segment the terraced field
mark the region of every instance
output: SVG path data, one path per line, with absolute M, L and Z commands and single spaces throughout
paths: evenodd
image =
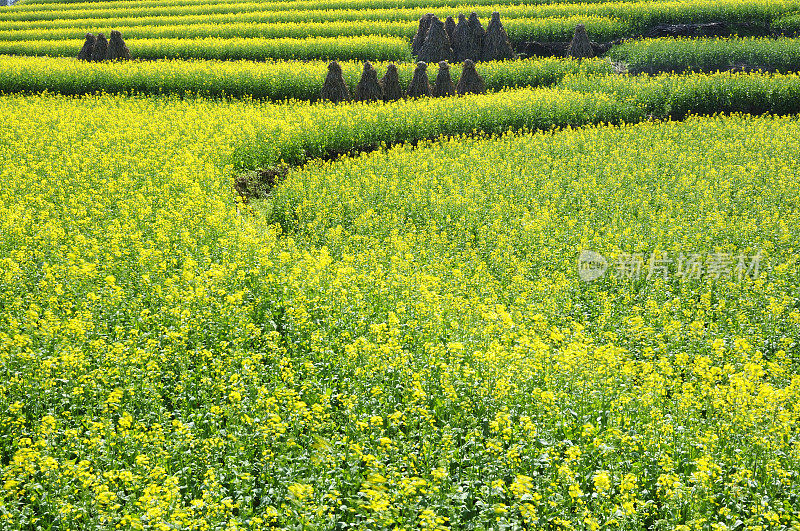
M 25 0 L 0 10 L 0 412 L 0 529 L 286 529 L 799 530 L 800 526 L 800 144 L 800 47 L 795 39 L 800 1 L 469 2 L 452 0 L 112 1 Z M 473 75 L 470 61 L 415 66 L 411 43 L 426 12 L 441 18 L 475 12 L 484 28 L 498 11 L 516 58 L 473 65 L 483 84 L 455 83 Z M 109 35 L 120 30 L 133 60 L 76 60 L 87 33 Z M 402 97 L 409 87 L 469 87 L 460 96 Z M 584 24 L 598 58 L 562 57 L 578 50 L 575 25 Z M 379 96 L 367 98 L 371 60 Z M 358 101 L 326 102 L 341 92 Z M 388 96 L 394 68 L 398 95 Z
M 493 11 L 501 12 L 512 42 L 569 39 L 576 24 L 583 23 L 594 38 L 607 41 L 640 33 L 656 25 L 669 23 L 725 21 L 730 24 L 748 24 L 765 31 L 790 25 L 783 22 L 787 15 L 800 11 L 800 3 L 795 0 L 726 0 L 720 1 L 704 0 L 659 2 L 647 1 L 570 3 L 550 2 L 525 4 L 516 2 L 463 3 L 452 0 L 440 1 L 370 2 L 349 0 L 332 2 L 302 1 L 258 2 L 243 0 L 220 2 L 194 2 L 156 0 L 144 2 L 127 1 L 24 4 L 0 14 L 0 52 L 24 55 L 75 55 L 86 32 L 108 32 L 113 28 L 121 31 L 129 38 L 134 57 L 152 58 L 331 59 L 335 54 L 329 39 L 347 37 L 339 46 L 340 58 L 368 60 L 409 59 L 410 55 L 398 55 L 404 40 L 407 48 L 420 17 L 429 11 L 443 18 L 475 11 L 485 25 Z M 254 39 L 244 43 L 236 39 Z

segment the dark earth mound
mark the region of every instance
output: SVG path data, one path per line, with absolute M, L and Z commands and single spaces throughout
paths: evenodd
M 524 43 L 518 47 L 518 55 L 525 57 L 566 57 L 568 52 L 571 41 L 554 41 L 550 42 L 530 41 Z M 593 41 L 589 41 L 594 52 L 594 56 L 599 56 L 604 54 L 610 50 L 612 46 L 620 44 L 621 40 L 599 43 Z
M 234 188 L 241 198 L 244 204 L 249 204 L 251 199 L 262 199 L 268 195 L 272 188 L 285 178 L 289 170 L 289 166 L 282 166 L 263 169 L 259 169 L 246 172 L 235 177 L 233 185 Z

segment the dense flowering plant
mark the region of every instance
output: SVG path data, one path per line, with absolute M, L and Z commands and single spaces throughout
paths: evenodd
M 6 376 L 0 386 L 0 509 L 4 528 L 108 529 L 381 528 L 478 529 L 520 526 L 547 529 L 724 529 L 788 529 L 798 521 L 798 350 L 797 263 L 798 125 L 795 118 L 710 118 L 428 142 L 294 169 L 266 200 L 246 207 L 233 204 L 231 160 L 257 122 L 295 118 L 294 105 L 120 97 L 3 96 L 0 109 L 9 126 L 0 131 L 0 364 Z M 577 277 L 575 258 L 582 247 L 612 255 L 649 250 L 764 251 L 770 265 L 760 278 L 639 281 L 609 278 L 586 284 Z

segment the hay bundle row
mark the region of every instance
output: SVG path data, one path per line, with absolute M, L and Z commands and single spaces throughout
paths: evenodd
M 428 62 L 451 61 L 462 62 L 468 59 L 475 61 L 486 61 L 512 59 L 514 55 L 509 38 L 500 20 L 499 12 L 494 12 L 486 30 L 485 31 L 475 12 L 471 12 L 469 19 L 460 13 L 457 25 L 452 16 L 448 16 L 444 24 L 434 15 L 429 13 L 420 18 L 418 30 L 412 41 L 412 52 L 419 61 Z
M 108 41 L 103 33 L 99 33 L 96 38 L 92 33 L 87 33 L 83 46 L 77 56 L 77 60 L 98 62 L 102 61 L 127 60 L 131 59 L 129 50 L 124 41 L 121 32 L 116 30 L 112 30 Z
M 385 75 L 379 80 L 375 69 L 369 61 L 365 62 L 361 77 L 357 85 L 354 97 L 351 95 L 342 73 L 341 65 L 335 60 L 328 65 L 328 71 L 320 94 L 321 99 L 334 102 L 359 101 L 394 101 L 406 97 L 415 97 L 428 96 L 439 97 L 469 94 L 481 94 L 486 92 L 486 86 L 482 77 L 477 73 L 474 62 L 468 59 L 464 63 L 458 84 L 453 83 L 449 64 L 445 61 L 439 62 L 439 70 L 433 87 L 430 83 L 425 62 L 418 62 L 411 81 L 407 89 L 403 91 L 401 87 L 397 68 L 394 64 L 390 64 Z

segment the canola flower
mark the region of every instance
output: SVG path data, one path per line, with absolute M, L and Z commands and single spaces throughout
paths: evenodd
M 794 118 L 721 117 L 572 130 L 570 126 L 723 111 L 796 113 L 797 76 L 664 76 L 628 80 L 589 71 L 502 64 L 486 66 L 490 88 L 558 83 L 559 89 L 507 91 L 462 99 L 409 101 L 376 106 L 206 100 L 246 81 L 274 100 L 317 92 L 312 64 L 288 73 L 283 65 L 158 62 L 154 65 L 80 65 L 61 59 L 5 60 L 9 90 L 37 91 L 20 73 L 38 68 L 49 90 L 171 92 L 200 98 L 2 96 L 0 113 L 10 126 L 0 131 L 0 257 L 0 363 L 8 377 L 0 386 L 1 518 L 3 528 L 147 529 L 332 528 L 478 528 L 511 527 L 582 529 L 796 529 L 798 450 L 797 305 L 797 124 Z M 442 2 L 378 8 L 348 3 L 160 2 L 25 6 L 0 13 L 5 37 L 62 36 L 84 24 L 124 22 L 154 35 L 284 31 L 301 19 L 290 31 L 332 31 L 330 21 L 377 21 L 372 28 L 408 27 L 433 4 L 447 14 L 454 8 Z M 609 255 L 652 249 L 765 250 L 771 266 L 761 280 L 637 283 L 611 279 L 587 286 L 575 278 L 574 253 L 589 246 Z M 510 31 L 558 32 L 586 16 L 610 32 L 683 19 L 769 22 L 798 8 L 795 2 L 608 3 L 503 6 Z M 295 169 L 264 203 L 236 206 L 229 184 L 235 170 L 370 148 L 378 152 Z M 222 58 L 360 54 L 392 39 L 265 43 L 244 39 Z M 152 57 L 185 52 L 194 57 L 223 53 L 217 40 L 162 43 Z M 73 43 L 43 40 L 21 46 L 53 54 Z M 506 131 L 556 128 L 561 132 L 511 134 Z M 421 144 L 387 150 L 385 145 L 412 140 Z M 90 71 L 103 86 L 78 81 Z M 471 139 L 479 131 L 502 136 Z M 497 8 L 482 4 L 481 17 Z
M 256 135 L 258 121 L 293 119 L 296 105 L 104 96 L 77 99 L 44 95 L 0 97 L 0 111 L 10 125 L 0 131 L 0 363 L 8 377 L 0 384 L 2 528 L 201 529 L 373 527 L 480 528 L 525 525 L 531 528 L 648 529 L 657 523 L 680 529 L 790 529 L 798 524 L 798 446 L 794 437 L 800 416 L 796 337 L 800 337 L 797 291 L 798 125 L 796 118 L 731 116 L 446 140 L 390 149 L 296 168 L 266 201 L 238 213 L 229 184 L 242 136 Z M 575 271 L 574 255 L 586 246 L 608 254 L 647 249 L 762 249 L 770 256 L 768 273 L 756 280 L 580 283 Z

